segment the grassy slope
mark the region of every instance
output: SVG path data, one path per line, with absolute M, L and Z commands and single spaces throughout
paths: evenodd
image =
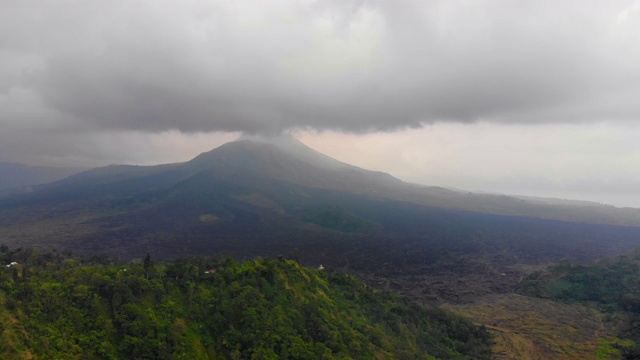
M 487 296 L 477 303 L 445 307 L 450 310 L 473 319 L 476 323 L 484 325 L 493 332 L 496 340 L 495 352 L 497 359 L 515 359 L 532 360 L 555 359 L 601 359 L 596 353 L 602 339 L 607 340 L 613 339 L 614 335 L 609 324 L 607 324 L 602 313 L 588 307 L 577 304 L 564 304 L 542 299 L 537 299 L 513 294 Z
M 533 297 L 544 298 L 568 304 L 582 304 L 606 313 L 608 317 L 615 326 L 615 334 L 618 338 L 608 344 L 604 344 L 600 352 L 605 358 L 607 353 L 618 354 L 627 359 L 635 359 L 640 358 L 640 312 L 640 253 L 636 251 L 628 255 L 610 259 L 606 259 L 590 263 L 577 265 L 566 262 L 533 273 L 521 282 L 515 290 L 519 293 Z

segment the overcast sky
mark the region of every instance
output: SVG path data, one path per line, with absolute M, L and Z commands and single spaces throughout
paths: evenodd
M 623 206 L 640 206 L 640 1 L 481 1 L 347 1 L 270 1 L 0 0 L 0 161 L 31 164 L 99 166 L 114 163 L 152 164 L 186 160 L 245 133 L 274 134 L 289 130 L 309 146 L 352 164 L 387 172 L 413 182 L 475 190 L 593 200 Z

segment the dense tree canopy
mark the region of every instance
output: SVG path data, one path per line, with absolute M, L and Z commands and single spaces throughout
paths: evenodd
M 166 264 L 154 264 L 149 256 L 143 261 L 118 266 L 102 256 L 82 261 L 57 253 L 41 255 L 28 251 L 2 248 L 0 254 L 0 358 L 73 359 L 323 359 L 447 359 L 489 359 L 491 340 L 486 330 L 466 320 L 440 310 L 428 309 L 404 301 L 396 295 L 372 290 L 351 276 L 340 272 L 308 269 L 291 260 L 254 259 L 240 264 L 231 258 L 209 259 L 182 259 Z

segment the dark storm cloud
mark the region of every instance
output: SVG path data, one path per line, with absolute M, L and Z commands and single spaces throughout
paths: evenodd
M 7 137 L 11 130 L 26 132 L 31 123 L 36 127 L 155 132 L 175 129 L 185 132 L 212 131 L 275 132 L 293 128 L 329 129 L 362 132 L 414 127 L 437 121 L 557 122 L 639 118 L 640 11 L 633 1 L 542 2 L 538 1 L 283 1 L 279 2 L 223 1 L 4 1 L 0 4 L 0 92 L 2 131 Z

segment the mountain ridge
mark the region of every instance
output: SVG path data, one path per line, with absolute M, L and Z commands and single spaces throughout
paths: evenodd
M 21 188 L 47 183 L 53 182 L 86 170 L 85 168 L 75 167 L 32 166 L 16 163 L 0 162 L 0 192 L 17 191 Z
M 82 188 L 126 184 L 136 191 L 147 191 L 173 185 L 205 170 L 219 177 L 232 178 L 236 175 L 236 181 L 242 181 L 237 175 L 269 178 L 307 187 L 332 190 L 369 196 L 381 199 L 404 201 L 427 206 L 512 216 L 523 216 L 566 221 L 634 226 L 640 226 L 640 209 L 618 207 L 596 203 L 512 195 L 477 193 L 405 182 L 387 173 L 368 170 L 344 163 L 314 150 L 291 137 L 263 138 L 239 138 L 202 154 L 186 162 L 150 166 L 114 165 L 89 170 L 49 184 L 36 186 L 28 189 L 30 193 L 41 194 L 66 188 L 72 192 L 78 187 Z

